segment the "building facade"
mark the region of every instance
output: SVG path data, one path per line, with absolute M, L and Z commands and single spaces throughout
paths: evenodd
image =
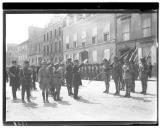
M 115 29 L 115 15 L 113 14 L 86 14 L 69 14 L 71 15 L 67 15 L 66 22 L 67 20 L 66 25 L 63 30 L 63 39 L 64 43 L 63 47 L 64 53 L 64 60 L 69 59 L 67 58 L 78 59 L 83 62 L 87 58 L 89 63 L 100 63 L 104 58 L 108 59 L 112 59 L 115 55 Z
M 28 55 L 29 57 L 28 52 L 28 45 L 29 41 L 27 41 L 29 40 L 25 41 L 17 46 L 18 50 L 18 64 L 22 66 L 23 66 L 23 64 L 25 60 L 29 60 Z
M 42 60 L 43 55 L 42 51 L 43 52 L 42 50 L 43 46 L 42 48 L 43 42 L 43 38 L 42 34 L 44 30 L 45 29 L 41 28 L 30 26 L 28 32 L 28 42 L 29 40 L 28 45 L 28 51 L 29 55 L 28 53 L 29 60 L 31 65 L 38 65 L 36 66 L 40 65 L 40 63 Z
M 43 57 L 42 57 L 44 60 L 51 61 L 54 63 L 58 63 L 63 60 L 63 48 L 62 50 L 63 46 L 63 19 L 60 19 L 60 20 L 56 22 L 56 21 L 51 20 L 51 21 L 46 27 L 44 30 L 42 37 L 43 37 L 42 49 Z M 58 16 L 57 18 L 59 18 Z
M 12 65 L 12 61 L 14 60 L 18 61 L 18 49 L 16 44 L 7 44 L 7 48 L 6 57 L 6 66 L 8 67 Z
M 117 51 L 118 56 L 119 56 L 129 49 L 134 47 L 135 45 L 138 49 L 138 60 L 140 63 L 140 58 L 142 57 L 149 56 L 148 62 L 149 60 L 153 66 L 153 74 L 156 75 L 157 73 L 157 49 L 158 45 L 157 40 L 157 13 L 134 13 L 132 14 L 118 14 L 116 15 L 117 21 L 117 39 L 116 46 L 118 53 Z

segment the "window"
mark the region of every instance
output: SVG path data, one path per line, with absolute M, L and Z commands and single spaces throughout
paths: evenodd
M 53 52 L 52 49 L 53 51 L 52 45 L 53 44 L 50 45 L 51 49 L 51 54 Z
M 130 39 L 130 18 L 128 19 L 123 20 L 122 25 L 122 35 L 123 41 L 126 41 Z
M 85 45 L 85 42 L 82 42 L 82 47 L 86 46 Z
M 77 46 L 77 34 L 76 32 L 73 36 L 73 47 L 76 48 Z
M 50 31 L 50 39 L 52 39 L 52 31 Z
M 110 23 L 106 23 L 105 27 L 104 28 L 104 35 L 103 33 L 104 36 L 104 40 L 105 42 L 109 40 L 110 40 Z
M 66 49 L 69 49 L 69 36 L 67 36 L 65 41 L 66 45 Z
M 94 27 L 92 30 L 92 44 L 95 44 L 97 40 L 96 41 L 97 37 L 97 27 Z
M 46 39 L 46 35 L 44 35 L 44 42 Z
M 47 44 L 47 57 L 49 54 L 49 46 Z
M 58 45 L 56 41 L 55 43 L 55 51 L 57 54 L 57 46 L 58 48 L 57 44 Z
M 56 35 L 57 31 L 55 28 L 55 38 L 57 34 Z
M 97 51 L 95 49 L 92 53 L 93 62 L 97 62 Z
M 59 37 L 61 34 L 61 28 L 59 26 Z
M 86 43 L 86 31 L 83 31 L 82 34 L 81 39 L 82 37 L 82 47 L 84 47 Z
M 151 22 L 150 18 L 145 18 L 143 21 L 142 27 L 143 37 L 146 37 L 151 36 Z
M 104 58 L 108 60 L 110 59 L 110 49 L 105 49 L 104 52 Z
M 61 52 L 61 41 L 59 41 L 59 52 Z
M 49 38 L 48 36 L 48 32 L 47 34 L 47 42 Z

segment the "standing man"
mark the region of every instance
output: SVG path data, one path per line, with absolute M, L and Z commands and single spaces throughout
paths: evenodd
M 22 103 L 25 103 L 24 96 L 26 91 L 27 95 L 27 101 L 30 102 L 31 102 L 30 99 L 30 91 L 32 84 L 32 72 L 29 68 L 29 61 L 24 61 L 24 67 L 21 69 L 20 74 L 20 79 L 22 87 Z
M 84 64 L 79 65 L 79 61 L 78 60 L 74 60 L 73 73 L 73 77 L 72 81 L 74 89 L 74 99 L 78 99 L 78 94 L 79 86 L 82 85 L 81 77 L 79 71 L 80 67 L 84 66 L 82 65 Z
M 56 64 L 55 67 L 54 76 L 53 74 L 54 78 L 55 91 L 54 96 L 54 100 L 59 101 L 61 100 L 60 95 L 61 86 L 63 81 L 63 67 L 62 66 L 64 65 Z
M 141 79 L 142 87 L 142 92 L 141 93 L 145 95 L 146 95 L 147 87 L 148 73 L 149 69 L 148 71 L 148 66 L 146 61 L 145 58 L 141 58 L 140 61 L 141 59 L 141 64 L 139 66 L 139 78 Z
M 42 91 L 43 102 L 45 103 L 45 102 L 49 103 L 48 98 L 48 92 L 50 88 L 50 84 L 51 76 L 49 70 L 47 68 L 47 64 L 44 60 L 42 63 L 42 67 L 39 69 L 38 74 L 38 78 L 39 86 Z
M 72 88 L 72 84 L 73 70 L 73 66 L 71 60 L 71 59 L 70 57 L 67 61 L 66 70 L 66 75 L 65 73 L 67 87 L 69 97 L 71 95 L 73 95 Z
M 112 78 L 114 79 L 116 90 L 115 95 L 119 95 L 120 93 L 120 86 L 119 82 L 121 73 L 121 69 L 118 61 L 118 59 L 115 55 L 114 60 L 114 62 L 112 70 Z
M 110 69 L 111 71 L 110 62 L 106 59 L 104 59 L 103 62 L 103 77 L 105 82 L 106 88 L 104 92 L 105 93 L 109 93 L 109 87 L 110 83 L 109 85 L 110 80 L 110 76 L 111 74 Z
M 13 101 L 14 100 L 16 100 L 17 99 L 16 92 L 19 86 L 19 73 L 18 69 L 16 65 L 16 61 L 12 61 L 12 65 L 9 69 L 9 73 L 8 71 L 10 79 L 10 85 L 12 88 Z
M 128 97 L 129 99 L 130 95 L 131 88 L 132 82 L 132 73 L 130 65 L 128 60 L 126 58 L 123 66 L 123 78 L 125 82 L 126 88 L 126 92 L 125 97 Z

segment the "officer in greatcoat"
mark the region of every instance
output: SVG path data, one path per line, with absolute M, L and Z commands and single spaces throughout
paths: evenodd
M 67 87 L 69 97 L 71 95 L 73 95 L 72 88 L 72 84 L 73 70 L 73 65 L 71 61 L 71 59 L 70 57 L 67 61 L 66 67 L 66 71 L 65 75 Z
M 38 78 L 39 86 L 42 91 L 43 102 L 45 103 L 45 102 L 49 103 L 48 98 L 48 93 L 51 87 L 50 84 L 51 77 L 50 72 L 47 67 L 47 64 L 44 60 L 42 63 L 42 67 L 39 69 L 38 74 Z
M 78 94 L 79 86 L 82 85 L 81 77 L 79 71 L 80 67 L 81 67 L 84 65 L 82 64 L 79 65 L 79 61 L 78 60 L 74 60 L 73 73 L 73 77 L 72 81 L 74 89 L 74 99 L 78 99 Z
M 14 100 L 16 100 L 17 99 L 16 92 L 19 86 L 19 71 L 17 67 L 16 61 L 12 61 L 12 65 L 9 69 L 8 73 L 10 78 L 10 85 L 12 88 L 13 101 Z
M 122 68 L 123 70 L 123 78 L 125 82 L 126 88 L 126 92 L 125 97 L 128 97 L 129 99 L 130 95 L 132 82 L 132 72 L 129 61 L 126 59 L 124 60 L 124 64 Z
M 105 82 L 106 88 L 104 92 L 105 93 L 109 93 L 109 89 L 110 83 L 109 85 L 110 80 L 111 70 L 110 63 L 111 62 L 106 59 L 104 59 L 103 62 L 103 78 Z
M 30 102 L 31 102 L 30 99 L 30 91 L 32 84 L 32 71 L 33 70 L 29 69 L 29 61 L 24 61 L 24 66 L 20 71 L 20 78 L 22 89 L 22 102 L 25 103 L 24 96 L 26 91 L 27 95 L 27 101 Z
M 54 78 L 55 91 L 54 96 L 54 100 L 59 101 L 61 100 L 60 95 L 61 86 L 64 81 L 63 76 L 63 69 L 62 65 L 58 64 L 55 64 L 55 69 L 53 74 Z
M 112 77 L 115 83 L 116 90 L 115 95 L 119 95 L 120 93 L 120 87 L 119 80 L 121 71 L 120 68 L 120 62 L 119 64 L 118 59 L 115 55 L 114 60 L 114 62 L 112 70 Z
M 139 77 L 141 81 L 142 85 L 142 92 L 141 93 L 145 95 L 146 95 L 147 88 L 148 74 L 149 71 L 147 63 L 145 58 L 141 58 L 140 61 L 141 59 L 141 63 L 139 65 Z

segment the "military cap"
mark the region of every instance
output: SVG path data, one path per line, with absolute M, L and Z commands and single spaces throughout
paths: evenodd
M 78 62 L 80 61 L 76 59 L 75 61 L 74 59 L 74 62 Z

